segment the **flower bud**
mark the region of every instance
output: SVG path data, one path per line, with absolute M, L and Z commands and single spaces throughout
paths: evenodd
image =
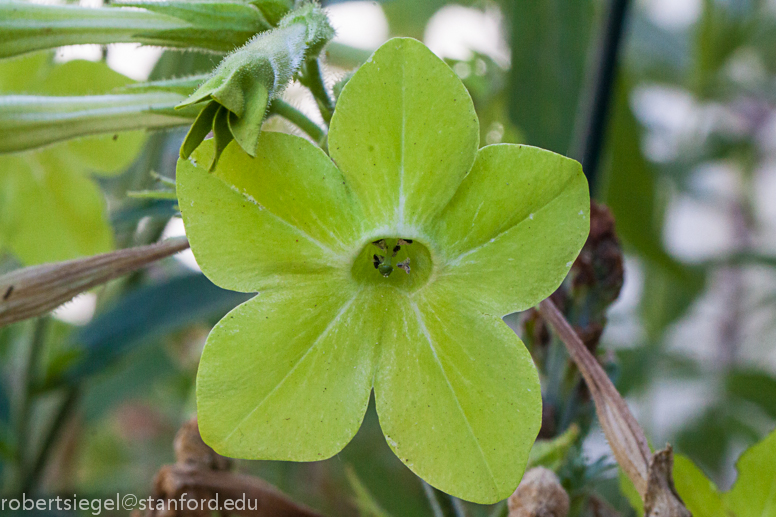
M 317 54 L 334 34 L 323 11 L 313 4 L 308 4 L 284 17 L 276 29 L 256 36 L 244 46 L 224 58 L 212 74 L 179 108 L 207 102 L 192 126 L 181 148 L 181 157 L 188 158 L 212 129 L 216 142 L 216 151 L 211 170 L 215 167 L 221 152 L 233 138 L 247 154 L 255 156 L 262 123 L 266 115 L 269 102 L 277 96 L 298 71 L 308 56 Z

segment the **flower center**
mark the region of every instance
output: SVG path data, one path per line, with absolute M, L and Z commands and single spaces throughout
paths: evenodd
M 356 259 L 351 269 L 351 273 L 356 280 L 373 285 L 386 285 L 413 290 L 425 284 L 431 273 L 433 266 L 430 254 L 426 246 L 414 240 L 397 237 L 384 237 L 376 240 L 366 245 Z

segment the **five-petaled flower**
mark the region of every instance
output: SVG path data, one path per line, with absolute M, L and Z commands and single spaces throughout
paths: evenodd
M 233 143 L 226 148 L 215 172 L 207 173 L 214 145 L 205 145 L 178 166 L 179 202 L 192 249 L 204 273 L 220 287 L 259 294 L 226 315 L 210 333 L 196 379 L 199 423 L 203 439 L 222 455 L 245 458 L 303 461 L 323 459 L 338 453 L 358 431 L 373 390 L 381 428 L 390 447 L 411 470 L 436 487 L 470 501 L 491 503 L 509 496 L 519 482 L 540 424 L 541 398 L 538 376 L 527 349 L 500 317 L 533 306 L 559 286 L 584 242 L 590 225 L 587 183 L 577 162 L 547 151 L 513 144 L 491 145 L 478 150 L 479 128 L 472 101 L 453 71 L 418 41 L 394 38 L 382 46 L 354 75 L 340 95 L 327 140 L 331 157 L 303 138 L 279 133 L 263 133 L 254 159 Z

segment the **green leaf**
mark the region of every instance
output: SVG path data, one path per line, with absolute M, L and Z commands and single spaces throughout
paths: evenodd
M 37 151 L 0 155 L 0 246 L 13 252 L 21 262 L 27 265 L 67 259 L 109 251 L 113 245 L 112 233 L 105 218 L 105 204 L 100 190 L 86 175 L 90 172 L 108 174 L 121 171 L 133 161 L 145 141 L 143 133 L 132 132 L 103 137 L 67 141 Z M 73 61 L 55 66 L 48 55 L 38 54 L 18 59 L 0 61 L 0 87 L 4 93 L 8 89 L 33 94 L 58 94 L 99 93 L 127 83 L 129 79 L 111 70 L 103 63 Z M 7 134 L 7 126 L 0 128 L 6 142 L 18 135 Z M 83 81 L 83 77 L 89 77 L 90 81 Z
M 537 440 L 532 447 L 527 468 L 532 468 L 536 466 L 542 466 L 550 469 L 556 471 L 560 468 L 567 455 L 578 439 L 580 434 L 580 429 L 576 424 L 572 424 L 569 428 L 560 435 L 550 440 Z
M 366 215 L 376 226 L 391 225 L 406 233 L 416 231 L 448 202 L 474 161 L 479 139 L 479 127 L 470 96 L 453 71 L 417 40 L 396 38 L 383 45 L 359 70 L 343 89 L 338 100 L 329 135 L 329 148 L 331 156 L 348 179 L 350 186 L 361 200 Z
M 178 161 L 177 187 L 181 210 L 193 251 L 205 274 L 221 287 L 260 294 L 222 319 L 208 339 L 199 369 L 197 398 L 203 439 L 220 453 L 248 458 L 313 460 L 335 455 L 358 430 L 372 387 L 381 426 L 391 450 L 412 470 L 441 490 L 472 501 L 491 503 L 511 495 L 520 480 L 541 422 L 541 396 L 538 376 L 529 353 L 500 315 L 535 303 L 559 285 L 586 238 L 589 203 L 587 187 L 577 163 L 545 151 L 508 144 L 477 150 L 478 126 L 469 96 L 453 72 L 418 41 L 401 39 L 386 42 L 344 87 L 332 120 L 329 144 L 334 161 L 307 140 L 280 133 L 262 133 L 254 158 L 233 142 L 226 145 L 215 172 L 207 173 L 219 138 L 207 141 L 187 159 Z
M 334 33 L 323 11 L 311 3 L 289 14 L 280 21 L 278 28 L 258 36 L 225 58 L 206 81 L 178 107 L 182 108 L 202 103 L 207 103 L 189 132 L 181 149 L 181 157 L 188 158 L 193 150 L 201 143 L 212 127 L 219 151 L 215 155 L 209 168 L 214 169 L 219 159 L 220 153 L 233 138 L 250 156 L 255 156 L 262 123 L 267 114 L 269 102 L 281 92 L 299 70 L 308 54 L 315 55 Z
M 618 477 L 620 490 L 635 511 L 638 517 L 644 517 L 644 505 L 640 495 L 633 483 L 621 469 L 618 469 Z
M 769 517 L 776 516 L 776 430 L 764 439 L 744 452 L 737 462 L 738 477 L 731 490 L 721 494 L 714 483 L 687 457 L 677 454 L 674 459 L 673 477 L 676 490 L 694 517 Z M 620 487 L 638 514 L 643 516 L 643 504 L 639 495 L 628 478 L 620 472 Z
M 736 464 L 738 476 L 731 490 L 723 495 L 723 499 L 729 510 L 733 512 L 737 517 L 776 517 L 776 431 L 772 431 L 766 438 L 743 453 Z
M 267 21 L 274 26 L 278 24 L 283 17 L 294 7 L 294 0 L 249 0 L 249 3 L 259 9 L 262 13 Z
M 726 382 L 726 388 L 729 393 L 739 398 L 755 404 L 759 407 L 768 415 L 772 418 L 776 419 L 776 379 L 771 375 L 763 371 L 751 369 L 749 370 L 736 370 L 732 371 L 727 375 Z
M 131 42 L 184 49 L 194 47 L 215 51 L 228 52 L 248 41 L 254 34 L 271 28 L 260 11 L 249 4 L 241 2 L 180 2 L 129 2 L 124 4 L 138 8 L 130 9 L 117 7 L 93 8 L 65 5 L 46 5 L 6 0 L 0 2 L 0 59 L 39 50 L 77 44 L 102 44 Z
M 28 265 L 62 260 L 109 251 L 114 246 L 112 233 L 104 218 L 105 207 L 101 192 L 95 183 L 83 174 L 83 170 L 68 160 L 68 154 L 45 151 L 37 153 L 4 156 L 0 158 L 0 243 L 10 248 L 21 262 Z

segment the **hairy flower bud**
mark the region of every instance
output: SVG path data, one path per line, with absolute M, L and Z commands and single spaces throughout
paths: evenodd
M 207 102 L 192 126 L 181 148 L 181 157 L 188 158 L 212 129 L 216 143 L 216 150 L 211 170 L 216 166 L 219 156 L 228 143 L 234 139 L 247 154 L 255 156 L 262 123 L 266 115 L 268 105 L 273 98 L 278 95 L 300 68 L 307 56 L 317 54 L 334 34 L 323 11 L 314 4 L 308 4 L 284 17 L 276 29 L 259 35 L 224 59 L 209 78 L 183 104 L 179 108 Z

